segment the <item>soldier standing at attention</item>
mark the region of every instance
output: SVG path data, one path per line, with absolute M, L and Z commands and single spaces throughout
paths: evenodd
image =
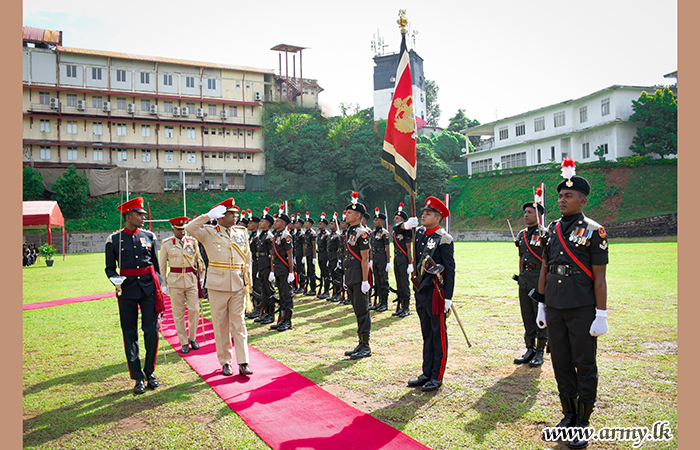
M 347 305 L 353 304 L 350 298 L 346 298 L 347 289 L 344 283 L 344 277 L 345 271 L 343 265 L 347 251 L 347 232 L 349 225 L 346 219 L 347 211 L 343 211 L 342 221 L 340 223 L 340 230 L 339 255 L 340 265 L 338 270 L 341 281 L 341 295 L 340 304 Z
M 323 299 L 329 298 L 330 278 L 330 272 L 328 268 L 328 257 L 327 246 L 329 234 L 327 230 L 328 222 L 324 211 L 321 215 L 318 226 L 319 231 L 317 235 L 317 250 L 319 266 L 321 275 L 320 280 L 319 293 L 316 298 Z
M 451 307 L 455 277 L 454 245 L 452 237 L 440 227 L 441 221 L 449 216 L 450 212 L 440 200 L 432 196 L 427 198 L 421 219 L 422 226 L 416 232 L 417 263 L 415 281 L 416 310 L 419 315 L 423 340 L 423 357 L 422 372 L 419 377 L 408 382 L 409 387 L 422 386 L 422 390 L 427 392 L 437 390 L 442 384 L 448 353 L 448 346 L 445 315 Z M 445 266 L 443 272 L 437 275 L 428 272 L 433 266 L 433 264 Z M 417 225 L 417 218 L 410 218 L 405 224 L 406 228 L 411 228 Z
M 269 208 L 265 207 L 259 226 L 260 230 L 256 240 L 256 246 L 258 258 L 258 275 L 261 285 L 261 304 L 262 316 L 254 320 L 259 322 L 264 325 L 274 322 L 274 291 L 271 283 L 274 279 L 274 276 L 271 257 L 273 236 L 270 228 L 274 222 L 274 218 L 269 213 Z
M 557 426 L 587 428 L 597 396 L 598 374 L 596 359 L 597 337 L 608 332 L 606 266 L 608 262 L 608 240 L 603 227 L 583 214 L 590 188 L 589 182 L 584 178 L 575 175 L 575 164 L 571 158 L 565 158 L 562 164 L 562 176 L 566 179 L 557 186 L 559 211 L 563 216 L 549 225 L 538 289 L 533 292 L 533 298 L 539 301 L 537 321 L 538 326 L 548 328 L 551 358 L 564 416 Z M 585 448 L 589 442 L 582 438 L 568 443 L 570 448 Z
M 199 318 L 199 294 L 198 289 L 199 277 L 203 277 L 204 262 L 199 254 L 197 241 L 193 238 L 185 235 L 184 227 L 189 218 L 184 216 L 175 218 L 169 220 L 174 236 L 162 240 L 159 261 L 161 275 L 167 273 L 167 266 L 170 265 L 170 271 L 162 288 L 164 293 L 170 295 L 174 323 L 181 347 L 181 353 L 186 354 L 191 350 L 198 350 L 199 346 L 196 340 L 197 329 Z M 185 313 L 188 318 L 188 328 L 185 324 Z
M 529 202 L 523 205 L 525 228 L 518 233 L 515 244 L 519 250 L 519 274 L 513 278 L 518 282 L 521 314 L 525 331 L 524 336 L 526 351 L 521 358 L 514 359 L 514 364 L 522 364 L 529 363 L 529 367 L 540 367 L 543 363 L 543 357 L 547 339 L 547 328 L 541 329 L 536 325 L 537 308 L 537 302 L 531 299 L 528 294 L 532 289 L 537 287 L 542 263 L 543 242 L 545 242 L 547 232 L 545 228 L 538 225 L 538 210 L 540 216 L 545 213 L 545 209 L 542 205 Z
M 185 228 L 187 232 L 198 240 L 205 246 L 209 259 L 209 272 L 206 284 L 208 291 L 218 359 L 222 366 L 222 373 L 226 376 L 233 375 L 231 364 L 233 357 L 233 349 L 231 343 L 232 333 L 235 346 L 236 360 L 239 366 L 239 374 L 246 376 L 252 374 L 248 361 L 247 329 L 244 320 L 246 304 L 246 289 L 250 292 L 252 281 L 251 267 L 252 259 L 249 248 L 246 228 L 234 226 L 238 209 L 234 205 L 234 198 L 229 198 L 217 205 L 208 212 L 191 221 Z M 205 225 L 209 219 L 217 219 L 217 225 Z
M 347 239 L 345 243 L 346 251 L 343 264 L 345 271 L 345 284 L 347 288 L 348 299 L 352 302 L 354 312 L 357 320 L 359 343 L 355 349 L 346 351 L 345 355 L 353 359 L 358 359 L 371 356 L 371 351 L 369 343 L 371 328 L 371 317 L 369 311 L 369 298 L 367 294 L 370 288 L 368 279 L 369 275 L 369 230 L 360 224 L 362 216 L 366 211 L 365 205 L 358 202 L 359 193 L 353 191 L 352 202 L 346 208 L 347 212 L 346 219 L 349 225 L 347 232 Z
M 248 208 L 248 222 L 247 227 L 249 234 L 249 243 L 252 260 L 252 266 L 253 284 L 252 297 L 254 308 L 250 313 L 246 313 L 245 317 L 249 319 L 254 319 L 260 317 L 261 307 L 261 301 L 262 297 L 261 293 L 262 285 L 260 282 L 258 275 L 259 270 L 257 242 L 256 238 L 259 233 L 259 228 L 260 218 L 252 215 L 252 211 Z
M 275 217 L 273 228 L 273 255 L 274 273 L 275 281 L 279 291 L 280 313 L 280 319 L 277 324 L 271 326 L 271 329 L 275 329 L 278 331 L 285 331 L 292 328 L 291 318 L 293 313 L 293 294 L 291 285 L 294 281 L 294 274 L 293 270 L 294 264 L 292 250 L 292 237 L 285 227 L 292 221 L 284 212 L 284 205 L 281 205 L 278 213 Z
M 332 282 L 333 290 L 333 296 L 327 299 L 327 301 L 338 302 L 340 299 L 342 284 L 342 274 L 339 273 L 339 262 L 338 255 L 340 244 L 340 234 L 338 231 L 338 215 L 335 211 L 333 217 L 331 220 L 329 225 L 330 231 L 327 243 L 328 258 L 327 269 Z
M 297 213 L 294 223 L 294 229 L 292 234 L 294 247 L 293 251 L 295 263 L 296 283 L 296 288 L 294 291 L 295 294 L 299 294 L 304 293 L 304 289 L 306 278 L 304 267 L 302 260 L 304 256 L 304 238 L 302 230 L 304 222 L 301 218 L 300 213 Z
M 388 231 L 384 226 L 386 219 L 386 215 L 380 212 L 378 206 L 375 210 L 374 224 L 375 228 L 371 235 L 372 260 L 370 266 L 373 269 L 375 289 L 379 297 L 379 305 L 374 309 L 378 312 L 382 312 L 387 311 L 388 307 L 387 305 L 388 301 L 389 289 L 388 273 L 391 268 L 390 259 L 390 236 Z
M 105 244 L 106 274 L 116 286 L 120 320 L 127 362 L 131 378 L 136 382 L 133 390 L 135 394 L 143 394 L 145 391 L 144 376 L 149 388 L 154 389 L 159 386 L 159 381 L 154 374 L 158 343 L 158 315 L 164 313 L 164 303 L 157 272 L 161 269 L 158 263 L 155 234 L 142 228 L 146 211 L 143 208 L 143 197 L 138 197 L 121 204 L 117 209 L 122 213 L 125 223 L 124 229 L 110 235 Z M 139 309 L 141 313 L 141 327 L 143 331 L 146 354 L 143 370 L 140 365 L 137 322 Z M 117 262 L 120 266 L 117 274 Z
M 413 265 L 412 242 L 413 230 L 405 228 L 404 222 L 408 220 L 408 216 L 403 210 L 404 203 L 401 202 L 395 215 L 394 220 L 393 232 L 394 254 L 394 271 L 397 287 L 397 301 L 399 304 L 399 310 L 393 313 L 392 316 L 405 317 L 410 314 L 409 308 L 411 293 L 409 276 L 414 270 Z
M 306 295 L 317 295 L 316 290 L 316 280 L 315 267 L 317 262 L 316 255 L 316 233 L 312 227 L 315 222 L 309 215 L 309 211 L 306 214 L 306 220 L 304 224 L 305 229 L 304 238 L 304 244 L 305 254 L 301 262 L 306 265 L 307 284 L 304 293 Z

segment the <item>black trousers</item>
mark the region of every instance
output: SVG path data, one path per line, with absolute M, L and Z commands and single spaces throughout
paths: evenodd
M 255 276 L 259 270 L 259 266 L 256 257 L 252 262 L 253 286 L 253 292 L 258 294 L 253 296 L 254 306 L 256 307 L 260 306 L 262 300 L 261 291 L 261 284 L 259 278 Z
M 348 285 L 347 288 L 348 297 L 352 302 L 354 312 L 356 316 L 358 327 L 358 334 L 370 334 L 371 330 L 371 319 L 369 307 L 369 296 L 361 291 L 361 283 L 355 283 L 357 284 Z
M 289 271 L 285 264 L 281 267 L 276 264 L 274 268 L 275 279 L 279 294 L 280 311 L 293 311 L 293 295 L 292 288 L 287 279 Z
M 269 259 L 265 258 L 259 261 L 259 270 L 258 274 L 259 281 L 261 285 L 261 305 L 264 307 L 274 307 L 274 291 L 271 284 L 269 280 L 269 276 L 271 271 Z
M 330 271 L 326 264 L 328 261 L 328 257 L 327 253 L 319 252 L 318 256 L 318 260 L 320 271 L 320 276 L 319 287 L 327 291 L 330 284 Z
M 410 301 L 410 286 L 409 275 L 407 272 L 408 260 L 405 256 L 401 257 L 395 256 L 394 261 L 394 273 L 397 286 L 397 297 L 401 308 L 408 308 Z
M 595 305 L 568 309 L 557 309 L 548 306 L 546 312 L 552 365 L 557 383 L 560 397 L 579 397 L 584 403 L 594 403 L 597 395 L 598 373 L 596 361 L 597 338 L 590 335 L 589 330 L 595 318 Z
M 388 273 L 386 270 L 386 257 L 382 256 L 373 258 L 373 267 L 372 269 L 374 277 L 374 282 L 375 290 L 381 300 L 388 299 L 389 291 Z
M 524 338 L 537 339 L 547 339 L 547 328 L 541 329 L 536 325 L 536 320 L 538 309 L 537 301 L 531 299 L 528 295 L 529 289 L 519 287 L 519 297 L 521 314 L 525 331 Z
M 133 298 L 118 297 L 120 320 L 126 357 L 131 379 L 140 380 L 154 372 L 156 363 L 158 344 L 158 330 L 157 315 L 155 307 L 155 292 L 150 295 L 142 295 L 139 299 Z M 141 311 L 141 327 L 143 331 L 146 354 L 143 371 L 140 364 L 138 338 L 138 321 L 139 307 Z
M 448 344 L 446 328 L 446 320 L 444 312 L 437 314 L 432 314 L 432 289 L 425 289 L 415 293 L 416 303 L 416 310 L 419 316 L 423 340 L 423 363 L 422 365 L 423 375 L 431 379 L 442 380 L 445 371 L 448 352 Z
M 317 278 L 315 272 L 315 266 L 313 263 L 313 256 L 308 256 L 307 254 L 306 259 L 306 272 L 307 280 L 309 284 L 310 290 L 315 291 L 316 289 L 316 282 Z
M 329 252 L 329 262 L 328 267 L 333 287 L 333 293 L 335 294 L 339 293 L 342 288 L 342 274 L 337 267 L 338 261 L 337 252 Z
M 295 270 L 298 286 L 295 287 L 303 287 L 306 281 L 306 277 L 304 265 L 302 262 L 303 254 L 297 254 L 294 258 Z

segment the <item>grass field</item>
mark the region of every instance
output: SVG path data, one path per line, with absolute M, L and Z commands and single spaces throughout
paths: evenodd
M 358 361 L 346 360 L 341 354 L 356 344 L 356 323 L 351 307 L 305 297 L 295 299 L 294 331 L 279 333 L 249 321 L 249 344 L 307 377 L 336 396 L 435 449 L 554 448 L 539 438 L 541 428 L 556 424 L 560 416 L 556 386 L 548 356 L 540 370 L 512 365 L 512 359 L 522 353 L 522 333 L 516 284 L 509 278 L 517 268 L 516 250 L 511 243 L 456 243 L 457 277 L 455 300 L 473 347 L 468 348 L 453 318 L 448 319 L 450 350 L 444 386 L 435 394 L 405 388 L 405 382 L 419 373 L 422 344 L 417 314 L 398 320 L 386 313 L 373 313 L 372 357 Z M 115 300 L 111 299 L 24 312 L 24 446 L 28 448 L 179 449 L 268 448 L 169 346 L 166 351 L 167 363 L 159 356 L 157 374 L 164 385 L 157 390 L 134 398 L 125 362 Z M 675 436 L 677 429 L 677 244 L 673 242 L 612 242 L 607 276 L 610 331 L 599 339 L 599 398 L 592 419 L 592 426 L 651 426 L 657 420 L 669 420 Z M 43 263 L 24 269 L 24 303 L 109 291 L 102 254 L 67 255 L 65 263 L 58 258 L 53 268 L 42 267 Z M 631 444 L 598 442 L 593 448 L 632 448 Z M 642 448 L 676 448 L 676 441 L 644 444 Z

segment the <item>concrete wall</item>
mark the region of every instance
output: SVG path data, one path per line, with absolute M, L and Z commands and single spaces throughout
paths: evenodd
M 651 217 L 605 224 L 605 228 L 608 235 L 613 239 L 623 237 L 639 237 L 662 236 L 670 236 L 677 235 L 678 219 L 677 214 L 670 214 L 666 215 L 654 216 Z

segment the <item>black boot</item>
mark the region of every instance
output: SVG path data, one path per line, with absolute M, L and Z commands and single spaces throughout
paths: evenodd
M 369 340 L 370 334 L 360 334 L 360 348 L 349 356 L 352 359 L 359 359 L 371 356 L 371 350 L 369 344 Z
M 578 404 L 578 413 L 576 422 L 575 427 L 579 428 L 583 430 L 589 427 L 589 420 L 592 413 L 594 407 L 594 403 L 585 403 L 579 399 Z M 568 444 L 569 447 L 575 449 L 580 449 L 588 447 L 588 439 L 584 435 L 580 435 L 580 439 L 570 441 Z
M 259 307 L 255 307 L 255 309 L 249 313 L 247 313 L 246 312 L 245 317 L 249 319 L 254 319 L 258 317 L 259 317 L 260 311 Z
M 353 353 L 358 352 L 362 345 L 362 341 L 360 336 L 358 333 L 358 345 L 352 350 L 345 351 L 344 354 L 346 356 L 351 356 Z
M 543 363 L 543 355 L 547 340 L 545 339 L 539 338 L 537 339 L 536 352 L 529 364 L 530 367 L 540 367 Z
M 526 351 L 521 358 L 515 358 L 513 361 L 514 364 L 524 364 L 530 362 L 534 357 L 536 352 L 535 347 L 535 341 L 533 338 L 529 338 L 525 338 Z
M 286 331 L 292 328 L 291 319 L 292 315 L 292 311 L 283 311 L 282 313 L 283 317 L 281 322 L 278 325 L 276 329 L 281 332 L 282 331 Z
M 559 397 L 562 405 L 562 412 L 564 415 L 564 417 L 557 425 L 558 428 L 566 428 L 574 426 L 576 423 L 577 417 L 578 401 L 578 397 Z
M 376 312 L 384 312 L 388 310 L 387 301 L 388 301 L 387 296 L 383 296 L 380 300 L 380 302 L 377 308 L 376 307 Z
M 277 322 L 269 327 L 272 329 L 276 330 L 280 326 L 283 321 L 284 316 L 284 312 L 280 310 Z

